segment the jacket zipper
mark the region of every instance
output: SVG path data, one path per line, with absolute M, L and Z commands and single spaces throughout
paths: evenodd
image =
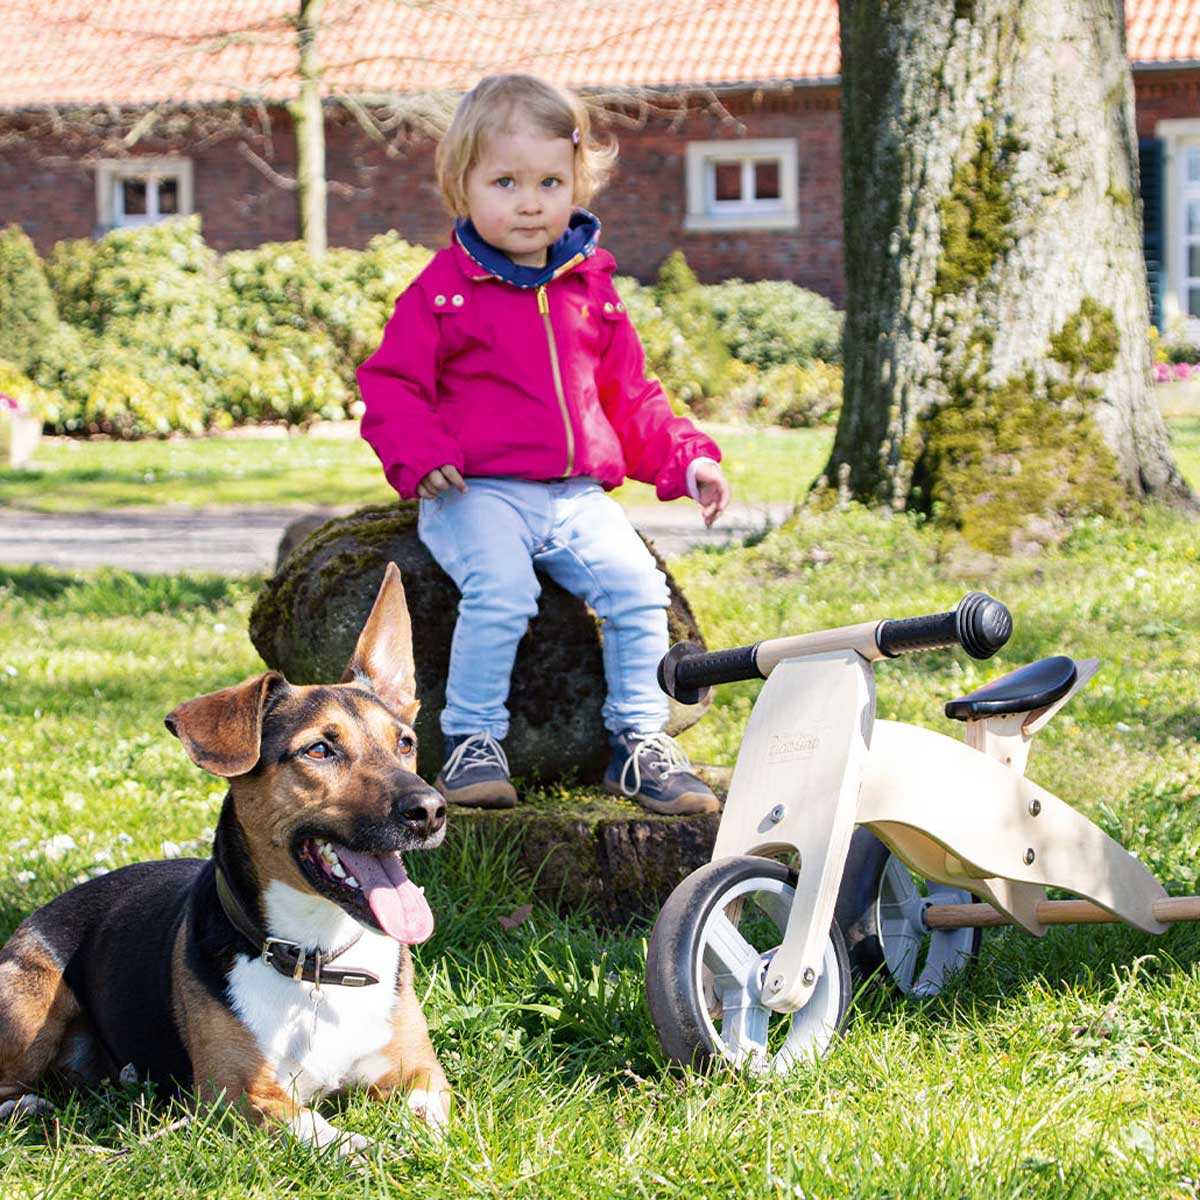
M 538 311 L 542 316 L 547 338 L 554 385 L 566 432 L 567 450 L 567 465 L 563 475 L 564 479 L 571 476 L 574 462 L 574 436 L 562 383 L 560 368 L 552 326 L 550 320 L 548 300 L 545 285 L 540 285 L 536 288 Z

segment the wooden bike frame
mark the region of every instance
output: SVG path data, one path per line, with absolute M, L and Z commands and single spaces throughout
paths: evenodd
M 780 1013 L 801 1010 L 814 992 L 854 827 L 863 824 L 912 870 L 927 878 L 971 891 L 987 904 L 941 907 L 979 910 L 971 924 L 1015 923 L 1039 937 L 1047 926 L 1047 887 L 1062 888 L 1082 898 L 1105 919 L 1121 919 L 1149 933 L 1162 933 L 1173 916 L 1164 887 L 1131 854 L 1070 806 L 1023 776 L 1031 738 L 1096 670 L 1097 660 L 1082 661 L 1072 691 L 1044 709 L 966 722 L 966 744 L 924 728 L 875 718 L 874 661 L 884 657 L 875 644 L 876 622 L 759 643 L 756 662 L 767 678 L 745 730 L 712 857 L 757 855 L 793 861 L 799 870 L 796 893 L 782 944 L 772 960 L 762 993 L 764 1005 Z

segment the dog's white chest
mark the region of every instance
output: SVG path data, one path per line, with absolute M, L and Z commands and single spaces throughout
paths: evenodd
M 366 987 L 324 986 L 318 991 L 312 983 L 291 980 L 260 960 L 239 956 L 228 978 L 232 1008 L 253 1035 L 261 1053 L 274 1070 L 279 1086 L 301 1103 L 353 1084 L 369 1084 L 392 1066 L 382 1052 L 393 1036 L 392 1016 L 396 1002 L 395 980 L 401 953 L 399 944 L 387 937 L 367 931 L 338 964 L 364 968 L 378 975 L 380 983 Z M 299 893 L 278 883 L 271 885 L 266 897 L 271 932 L 286 929 L 299 941 L 298 923 L 287 919 Z M 357 927 L 345 917 L 346 927 L 333 927 L 321 941 L 328 946 L 343 943 Z M 274 894 L 277 887 L 291 893 L 291 897 Z

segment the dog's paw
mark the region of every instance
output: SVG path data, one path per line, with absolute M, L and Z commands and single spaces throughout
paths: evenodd
M 288 1133 L 293 1137 L 319 1150 L 331 1150 L 343 1157 L 358 1163 L 366 1163 L 376 1143 L 362 1135 L 341 1130 L 314 1111 L 306 1109 L 298 1113 L 287 1122 Z
M 443 1089 L 435 1089 L 413 1088 L 405 1099 L 411 1112 L 425 1122 L 431 1133 L 439 1137 L 444 1133 L 449 1123 L 450 1103 L 450 1093 Z
M 55 1110 L 54 1106 L 51 1102 L 33 1094 L 25 1094 L 15 1099 L 11 1099 L 0 1103 L 0 1121 L 13 1120 L 31 1116 L 44 1116 L 52 1114 Z

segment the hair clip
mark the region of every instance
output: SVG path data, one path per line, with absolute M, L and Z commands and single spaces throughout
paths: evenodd
M 573 130 L 571 138 L 573 145 L 578 146 L 580 142 L 580 131 L 577 125 Z

